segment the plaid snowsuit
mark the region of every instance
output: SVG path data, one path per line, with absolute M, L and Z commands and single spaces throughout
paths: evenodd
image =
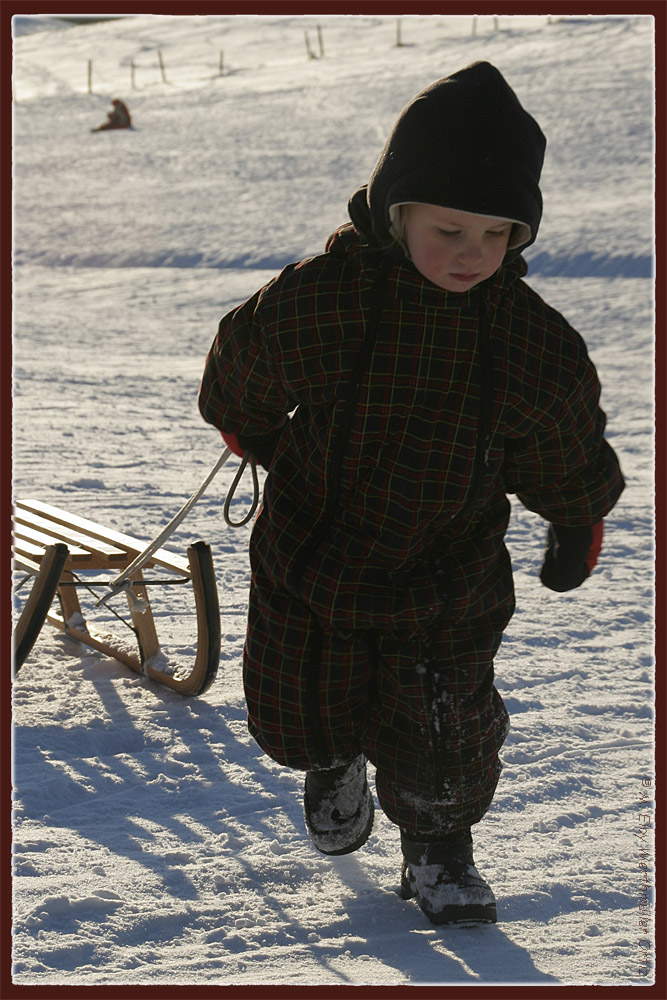
M 599 383 L 580 336 L 521 280 L 526 268 L 521 257 L 510 257 L 493 278 L 464 294 L 447 292 L 426 281 L 410 263 L 365 244 L 350 224 L 331 236 L 324 254 L 291 266 L 222 321 L 206 365 L 198 403 L 205 419 L 225 432 L 255 436 L 283 426 L 265 486 L 264 503 L 251 539 L 252 580 L 243 673 L 251 731 L 264 750 L 278 762 L 301 770 L 349 762 L 362 750 L 377 767 L 376 786 L 383 811 L 406 832 L 425 837 L 476 823 L 490 806 L 500 771 L 498 754 L 507 730 L 507 714 L 493 683 L 493 659 L 514 607 L 511 565 L 503 540 L 509 517 L 508 493 L 516 493 L 528 508 L 561 525 L 591 525 L 610 511 L 624 486 L 616 457 L 603 437 L 605 418 L 599 407 Z

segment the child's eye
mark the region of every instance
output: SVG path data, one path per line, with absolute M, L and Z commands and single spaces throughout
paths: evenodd
M 509 234 L 509 230 L 505 229 L 501 231 L 489 231 L 489 235 L 493 237 L 503 237 Z
M 447 231 L 443 229 L 439 229 L 440 234 L 447 237 L 455 237 L 460 235 L 460 231 Z

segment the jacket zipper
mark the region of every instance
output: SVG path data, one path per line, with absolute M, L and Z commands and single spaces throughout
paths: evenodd
M 480 401 L 478 427 L 472 478 L 463 505 L 450 522 L 450 526 L 457 523 L 467 514 L 478 498 L 485 476 L 489 455 L 491 436 L 493 409 L 493 379 L 490 340 L 490 325 L 488 315 L 490 304 L 490 293 L 487 288 L 480 294 L 478 314 L 479 320 L 479 329 L 478 333 L 480 374 Z

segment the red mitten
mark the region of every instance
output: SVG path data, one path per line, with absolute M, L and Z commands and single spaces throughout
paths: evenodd
M 244 449 L 239 443 L 237 435 L 233 433 L 221 432 L 223 439 L 232 452 L 242 458 L 244 454 Z
M 283 430 L 284 425 L 271 431 L 258 435 L 244 435 L 240 438 L 235 433 L 221 432 L 227 446 L 237 455 L 242 458 L 247 450 L 258 464 L 268 471 L 270 467 L 278 440 Z

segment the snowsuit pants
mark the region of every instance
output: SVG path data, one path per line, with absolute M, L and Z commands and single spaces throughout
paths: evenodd
M 494 688 L 493 659 L 514 606 L 507 605 L 480 619 L 441 623 L 428 634 L 406 636 L 368 631 L 341 634 L 323 630 L 310 608 L 274 584 L 256 566 L 250 593 L 248 630 L 244 654 L 244 683 L 251 735 L 273 760 L 296 769 L 327 768 L 352 761 L 362 751 L 376 767 L 376 790 L 381 807 L 390 820 L 415 837 L 436 837 L 477 823 L 490 806 L 502 766 L 497 756 L 510 724 L 501 697 Z

